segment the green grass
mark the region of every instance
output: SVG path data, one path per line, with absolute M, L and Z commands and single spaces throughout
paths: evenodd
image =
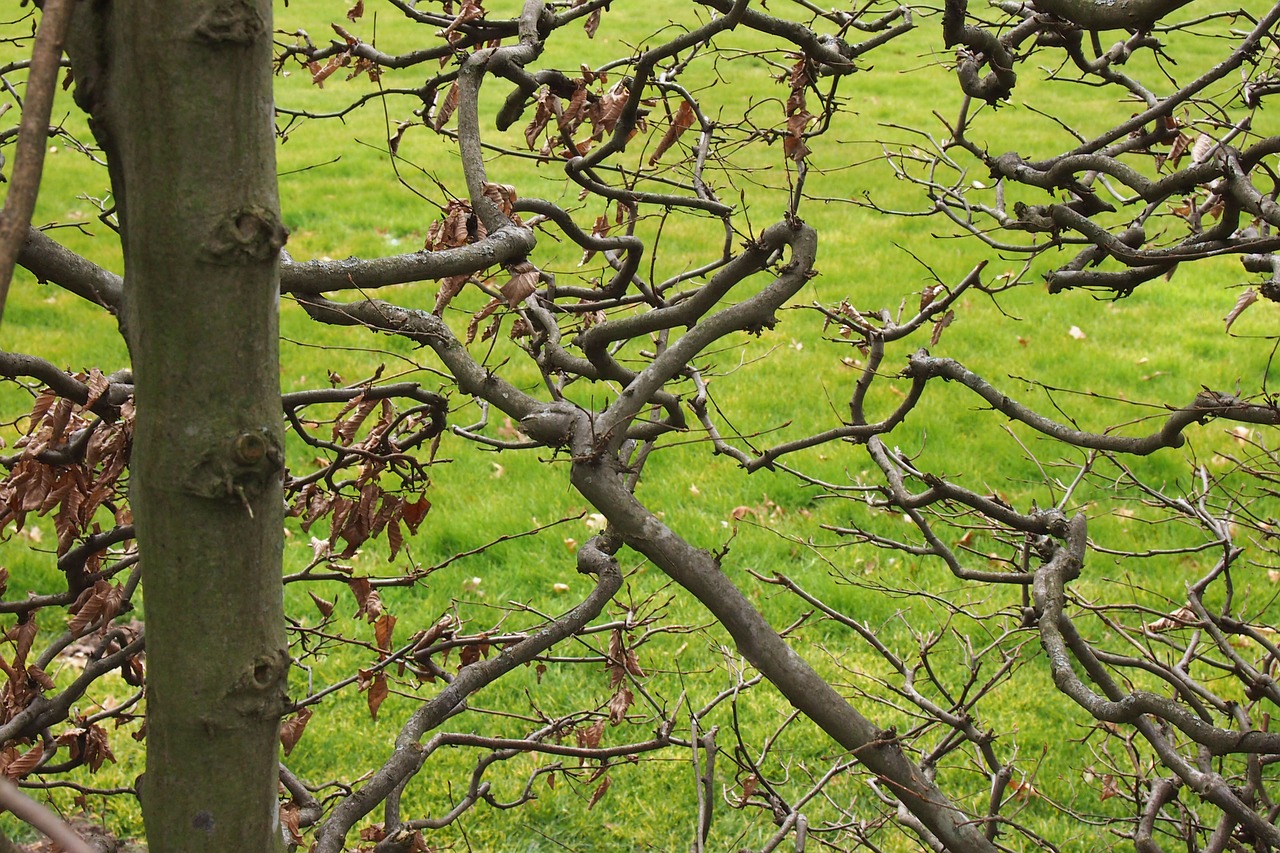
M 841 359 L 864 357 L 844 341 L 824 339 L 821 316 L 803 306 L 848 300 L 861 309 L 893 311 L 934 279 L 955 283 L 982 258 L 997 272 L 1020 265 L 951 235 L 943 221 L 880 216 L 851 202 L 867 193 L 888 208 L 920 209 L 920 188 L 895 179 L 876 158 L 880 141 L 913 142 L 884 123 L 940 129 L 928 110 L 953 114 L 959 99 L 953 81 L 936 66 L 937 22 L 926 18 L 913 38 L 871 55 L 872 68 L 844 84 L 855 109 L 814 146 L 809 201 L 801 212 L 821 232 L 819 271 L 775 329 L 703 358 L 732 427 L 761 447 L 830 426 L 845 412 L 856 372 Z M 1266 379 L 1269 349 L 1250 337 L 1270 333 L 1275 305 L 1256 305 L 1227 338 L 1220 319 L 1234 302 L 1239 267 L 1226 262 L 1187 268 L 1117 304 L 1029 287 L 992 300 L 976 294 L 964 300 L 933 354 L 957 358 L 1019 399 L 1050 412 L 1054 401 L 1090 429 L 1137 418 L 1133 434 L 1151 429 L 1164 410 L 1119 401 L 1184 404 L 1204 385 L 1257 392 Z M 1008 611 L 1020 604 L 1018 589 L 977 589 L 954 580 L 942 565 L 847 543 L 820 525 L 858 525 L 883 534 L 906 535 L 907 525 L 775 473 L 747 475 L 688 436 L 676 436 L 648 464 L 639 496 L 699 548 L 731 547 L 724 568 L 781 628 L 807 608 L 747 574 L 785 572 L 843 611 L 874 626 L 897 653 L 909 656 L 921 633 L 944 623 L 945 609 L 923 595 L 888 596 L 880 586 L 944 596 L 978 614 Z M 301 122 L 279 148 L 282 205 L 295 259 L 395 253 L 419 248 L 445 197 L 433 179 L 458 187 L 457 157 L 424 127 L 411 128 L 402 145 L 400 173 L 424 199 L 395 181 L 384 139 L 414 104 L 369 105 L 344 120 Z M 594 781 L 572 762 L 524 808 L 503 811 L 482 804 L 430 838 L 432 844 L 482 850 L 671 850 L 688 846 L 693 826 L 693 771 L 682 755 L 672 752 L 610 769 L 611 789 L 589 810 Z M 455 436 L 445 436 L 432 475 L 432 513 L 406 552 L 391 565 L 375 544 L 347 562 L 358 575 L 391 575 L 589 509 L 567 484 L 567 461 L 542 453 L 481 452 Z M 383 592 L 400 642 L 452 612 L 471 630 L 523 628 L 580 600 L 590 581 L 575 574 L 571 544 L 592 534 L 579 519 L 453 563 L 409 590 Z M 1026 800 L 1021 817 L 1068 850 L 1106 847 L 1098 830 L 1066 818 L 1048 804 L 1059 801 L 1090 815 L 1109 812 L 1084 772 L 1095 762 L 1084 741 L 1092 721 L 1054 691 L 1034 640 L 1019 671 L 984 703 L 986 725 L 1043 797 Z M 1057 464 L 1061 451 L 989 412 L 960 387 L 929 387 L 925 403 L 891 439 L 923 466 L 1025 507 L 1057 500 L 1040 469 L 1071 479 Z M 647 739 L 659 714 L 699 707 L 730 684 L 723 649 L 728 639 L 695 603 L 632 555 L 625 556 L 629 584 L 605 616 L 616 620 L 663 603 L 663 623 L 701 627 L 694 633 L 658 634 L 638 652 L 657 711 L 637 707 L 634 721 L 605 731 L 604 745 Z M 438 688 L 405 674 L 375 720 L 353 686 L 323 702 L 288 764 L 312 783 L 354 780 L 384 761 L 401 721 Z M 69 295 L 19 276 L 5 313 L 4 346 L 75 368 L 115 369 L 128 361 L 112 319 Z M 282 307 L 282 379 L 287 391 L 322 385 L 332 370 L 351 382 L 385 371 L 436 386 L 430 355 L 399 339 L 316 325 L 286 299 Z M 601 706 L 611 695 L 606 671 L 593 664 L 516 672 L 472 700 L 473 715 L 447 722 L 444 730 L 519 736 L 533 723 L 481 710 L 527 713 L 531 701 L 548 717 Z M 980 119 L 999 145 L 1035 157 L 1069 144 L 1060 125 L 1024 107 L 1031 102 L 1086 132 L 1127 117 L 1131 107 L 1040 80 L 1026 67 L 1013 103 Z M 62 228 L 67 244 L 119 273 L 119 256 L 89 197 L 105 196 L 106 173 L 60 144 L 50 159 L 37 220 L 84 224 L 96 237 Z M 907 730 L 913 722 L 902 710 L 881 706 L 886 666 L 844 629 L 813 619 L 795 639 L 809 660 L 866 702 L 878 723 Z M 1118 597 L 1170 610 L 1205 566 L 1191 559 L 1141 567 L 1097 556 L 1080 584 L 1084 597 Z M 639 40 L 684 3 L 614 3 L 596 41 L 577 34 L 553 44 L 541 61 L 571 70 L 616 56 L 619 30 Z M 724 43 L 740 53 L 707 99 L 729 109 L 753 97 L 773 122 L 787 90 L 771 81 L 760 36 L 734 33 Z M 804 722 L 794 722 L 775 746 L 769 772 L 789 798 L 838 757 L 829 741 Z M 455 802 L 477 755 L 468 749 L 438 751 L 405 793 L 405 814 L 439 816 Z M 671 218 L 643 271 L 660 279 L 697 264 L 724 235 L 714 218 Z M 727 199 L 742 189 L 755 231 L 782 215 L 780 148 L 753 145 L 739 153 L 758 173 L 724 178 Z M 489 178 L 574 207 L 577 194 L 553 165 L 495 156 Z M 297 69 L 278 82 L 280 104 L 323 111 L 368 90 L 368 80 L 331 77 L 320 91 Z M 797 455 L 795 465 L 830 483 L 875 479 L 863 449 L 837 443 Z M 1110 547 L 1168 547 L 1195 534 L 1121 517 L 1100 517 L 1090 533 Z M 295 697 L 376 662 L 368 649 L 337 645 L 292 674 Z M 790 708 L 765 684 L 742 695 L 737 720 L 749 753 L 785 719 Z M 760 846 L 775 829 L 767 814 L 718 805 L 712 847 Z M 14 589 L 57 587 L 50 557 L 15 535 L 2 552 Z M 566 282 L 599 275 L 548 230 L 540 240 L 536 261 Z M 305 27 L 320 39 L 341 6 L 296 0 L 277 12 L 279 28 Z M 493 769 L 488 777 L 500 801 L 516 798 L 527 774 L 555 759 L 524 756 Z M 120 762 L 84 782 L 129 784 L 140 769 L 140 748 L 121 734 L 112 739 Z M 1175 489 L 1190 473 L 1186 454 L 1166 453 L 1139 466 L 1149 478 Z M 335 629 L 371 642 L 372 628 L 350 617 L 355 600 L 338 586 L 315 591 L 337 601 Z M 378 20 L 378 46 L 390 52 L 420 45 L 424 36 L 384 14 Z M 833 786 L 832 797 L 869 819 L 876 811 L 865 783 L 856 775 Z M 488 362 L 523 387 L 536 388 L 537 378 L 501 339 Z M 953 769 L 947 790 L 980 809 L 987 780 Z M 427 283 L 390 288 L 383 298 L 424 309 L 434 302 L 435 286 Z M 137 804 L 95 800 L 116 828 L 137 833 Z M 1191 434 L 1192 450 L 1203 460 L 1230 443 L 1211 425 Z M 310 559 L 309 536 L 291 524 L 285 562 L 293 570 Z M 310 627 L 321 620 L 304 589 L 288 588 L 289 612 Z M 2 420 L 15 420 L 30 403 L 24 392 L 4 388 Z M 734 771 L 726 754 L 719 778 L 733 804 L 747 771 Z M 898 400 L 884 380 L 871 396 L 871 412 L 887 412 Z M 468 293 L 449 316 L 461 329 L 483 299 Z M 894 829 L 870 830 L 884 849 L 914 849 Z M 884 372 L 895 373 L 918 342 L 891 346 Z M 950 644 L 939 651 L 938 666 L 953 676 L 964 663 Z M 733 753 L 727 704 L 709 722 L 722 726 L 720 746 Z M 599 654 L 609 637 L 598 634 L 564 654 Z M 423 71 L 385 76 L 385 86 L 419 86 Z M 452 423 L 473 422 L 476 407 L 455 397 Z M 289 465 L 307 471 L 311 455 L 295 441 Z M 980 536 L 974 547 L 1008 558 L 1010 548 Z M 121 695 L 122 685 L 105 683 L 85 704 Z M 953 630 L 981 637 L 981 624 L 957 616 Z M 506 92 L 504 83 L 486 87 L 488 113 Z M 1266 598 L 1268 580 L 1260 567 L 1247 581 Z M 809 812 L 814 825 L 836 813 L 818 801 Z M 89 139 L 64 95 L 69 129 Z M 710 82 L 712 68 L 691 69 L 690 86 Z M 732 511 L 742 505 L 761 510 L 735 526 Z M 1108 509 L 1105 494 L 1087 494 L 1096 515 Z M 600 210 L 589 200 L 576 215 L 588 224 Z M 1026 379 L 1073 392 L 1049 394 Z M 644 235 L 657 233 L 657 218 L 642 223 Z M 46 548 L 52 525 L 40 520 Z

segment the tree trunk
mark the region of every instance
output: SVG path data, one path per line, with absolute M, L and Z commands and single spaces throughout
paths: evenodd
M 271 84 L 271 9 L 268 0 L 136 0 L 126 3 L 83 3 L 69 44 L 80 103 L 92 114 L 94 130 L 107 152 L 121 224 L 126 273 L 123 317 L 135 378 L 137 417 L 131 472 L 131 497 L 143 562 L 147 657 L 148 756 L 140 794 L 151 853 L 276 850 L 281 846 L 277 800 L 278 720 L 285 706 L 288 666 L 281 589 L 283 449 L 278 362 L 278 254 L 286 234 L 278 216 Z

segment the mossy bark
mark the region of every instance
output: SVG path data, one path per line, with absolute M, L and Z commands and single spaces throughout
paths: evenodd
M 130 495 L 143 563 L 147 656 L 147 766 L 140 793 L 151 853 L 277 850 L 281 845 L 277 803 L 279 719 L 284 709 L 289 660 L 284 636 L 281 581 L 283 449 L 278 362 L 278 254 L 286 236 L 278 214 L 271 86 L 271 8 L 266 0 L 193 0 L 109 2 L 88 0 L 81 6 L 69 46 L 77 84 L 77 99 L 92 115 L 94 130 L 107 153 L 120 218 L 125 261 L 124 326 L 134 369 L 137 413 Z

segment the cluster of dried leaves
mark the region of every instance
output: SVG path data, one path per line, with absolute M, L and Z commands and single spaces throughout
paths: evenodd
M 426 485 L 425 473 L 417 461 L 404 453 L 404 444 L 396 439 L 408 435 L 419 441 L 424 435 L 420 418 L 402 416 L 390 400 L 358 394 L 345 404 L 332 423 L 332 441 L 323 443 L 337 453 L 337 459 L 319 459 L 322 475 L 285 481 L 291 494 L 290 514 L 299 518 L 305 533 L 320 519 L 327 519 L 330 528 L 324 552 L 348 559 L 366 542 L 385 533 L 390 550 L 388 559 L 393 561 L 403 546 L 405 533 L 416 534 L 432 505 L 420 489 Z M 338 482 L 334 475 L 352 465 L 355 478 Z M 397 482 L 393 492 L 382 484 L 389 473 Z M 437 427 L 426 428 L 432 439 L 440 434 Z
M 106 508 L 119 526 L 131 521 L 125 496 L 127 463 L 132 439 L 133 407 L 127 400 L 109 420 L 92 411 L 107 389 L 107 379 L 96 369 L 91 374 L 74 377 L 90 387 L 90 397 L 80 405 L 47 389 L 37 396 L 28 418 L 27 432 L 16 444 L 17 456 L 6 460 L 8 473 L 0 484 L 0 526 L 22 531 L 31 512 L 41 517 L 52 513 L 57 540 L 57 555 L 64 556 L 78 538 L 102 530 L 98 510 Z

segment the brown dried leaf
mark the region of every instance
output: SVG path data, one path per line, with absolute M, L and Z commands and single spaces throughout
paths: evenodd
M 755 774 L 750 774 L 743 780 L 742 787 L 742 791 L 738 803 L 740 807 L 746 803 L 754 793 L 758 786 L 759 780 Z
M 927 307 L 945 290 L 944 286 L 940 284 L 936 284 L 924 288 L 921 292 L 921 296 L 919 306 L 919 311 L 924 312 Z
M 604 731 L 605 722 L 602 718 L 588 728 L 580 728 L 575 730 L 577 744 L 580 748 L 593 749 L 598 748 Z
M 462 7 L 459 12 L 445 29 L 437 34 L 453 43 L 462 36 L 457 31 L 460 26 L 472 20 L 483 17 L 485 13 L 481 0 L 464 0 Z
M 282 723 L 280 729 L 280 738 L 284 755 L 288 756 L 301 738 L 314 711 L 309 707 L 304 707 L 298 711 L 296 715 Z
M 403 536 L 398 521 L 393 519 L 388 524 L 386 528 L 388 546 L 389 546 L 388 562 L 393 561 L 403 546 Z
M 471 279 L 471 274 L 460 274 L 442 279 L 433 310 L 434 316 L 443 316 L 444 311 L 456 295 L 461 292 L 464 287 Z
M 332 23 L 331 26 L 335 33 L 342 37 L 349 47 L 354 47 L 361 42 L 342 26 L 336 23 Z
M 682 99 L 676 114 L 666 132 L 658 144 L 649 160 L 649 165 L 655 165 L 665 152 L 684 134 L 693 123 L 695 116 L 694 110 L 687 100 Z
M 304 840 L 300 830 L 301 826 L 301 808 L 298 803 L 291 800 L 280 803 L 279 808 L 279 816 L 280 822 L 294 844 L 302 844 Z
M 36 665 L 32 664 L 26 668 L 26 672 L 29 679 L 45 690 L 54 690 L 56 687 L 56 683 L 52 677 L 48 675 L 45 671 Z
M 1196 164 L 1207 161 L 1217 146 L 1217 142 L 1212 137 L 1205 133 L 1199 133 L 1192 149 L 1192 163 Z
M 367 700 L 372 719 L 376 721 L 378 710 L 389 694 L 389 689 L 386 677 L 384 672 L 379 671 L 374 677 L 369 687 Z
M 99 580 L 91 588 L 83 591 L 71 609 L 75 615 L 68 624 L 68 630 L 73 634 L 77 635 L 101 618 L 105 624 L 118 615 L 124 594 L 123 589 L 104 580 Z
M 624 664 L 627 672 L 633 676 L 639 678 L 646 677 L 646 674 L 641 667 L 633 649 L 628 648 L 624 658 Z
M 413 126 L 416 122 L 406 121 L 399 121 L 393 134 L 388 140 L 389 151 L 393 157 L 398 153 L 398 149 L 405 133 L 409 127 Z
M 584 22 L 584 30 L 589 38 L 593 38 L 597 31 L 600 23 L 602 11 L 602 7 L 596 7 L 587 17 Z
M 4 776 L 10 780 L 15 782 L 22 778 L 34 769 L 41 761 L 43 757 L 43 744 L 37 743 L 22 755 L 14 758 L 5 764 L 2 771 Z
M 1167 631 L 1194 626 L 1199 623 L 1199 618 L 1195 611 L 1185 605 L 1173 613 L 1148 623 L 1143 628 L 1149 633 L 1161 633 Z
M 514 205 L 518 198 L 516 189 L 513 185 L 484 182 L 483 187 L 483 195 L 492 202 L 505 216 L 511 216 L 514 212 Z
M 468 644 L 461 649 L 460 656 L 460 668 L 470 665 L 477 662 L 483 658 L 488 658 L 490 652 L 491 646 L 488 642 L 482 641 L 481 642 Z
M 511 278 L 499 290 L 510 308 L 514 309 L 529 296 L 535 292 L 541 280 L 541 271 L 526 260 L 510 266 Z
M 318 596 L 312 592 L 308 592 L 318 610 L 323 618 L 328 619 L 332 614 L 334 606 L 333 602 L 331 602 Z
M 788 115 L 786 133 L 783 139 L 783 150 L 786 157 L 795 162 L 801 162 L 807 157 L 809 150 L 804 140 L 804 134 L 810 120 L 814 117 L 806 111 L 802 109 Z
M 402 519 L 412 534 L 417 534 L 419 527 L 431 508 L 431 503 L 423 494 L 417 501 L 404 503 Z
M 109 390 L 110 384 L 106 376 L 97 368 L 93 368 L 90 372 L 89 376 L 86 382 L 89 390 L 89 394 L 87 399 L 83 405 L 83 409 L 91 409 L 96 402 Z
M 1165 162 L 1171 161 L 1175 168 L 1179 165 L 1180 161 L 1190 147 L 1190 138 L 1184 133 L 1179 132 L 1174 139 L 1169 153 L 1162 158 L 1157 157 L 1157 169 Z
M 367 578 L 353 578 L 347 582 L 357 600 L 358 608 L 353 617 L 364 615 L 370 623 L 374 623 L 383 612 L 383 606 L 379 594 L 371 585 Z
M 525 130 L 525 139 L 530 150 L 535 149 L 535 142 L 544 132 L 549 123 L 550 119 L 555 113 L 559 103 L 557 98 L 548 87 L 544 86 L 538 90 L 534 100 L 535 109 L 534 116 Z
M 380 652 L 390 653 L 391 645 L 396 618 L 391 613 L 384 613 L 379 617 L 375 623 L 375 634 L 376 644 Z
M 614 694 L 607 704 L 611 724 L 615 726 L 621 723 L 625 718 L 626 713 L 634 701 L 634 696 L 626 685 L 622 685 Z
M 479 326 L 482 321 L 492 315 L 496 310 L 502 306 L 503 300 L 499 298 L 495 298 L 488 303 L 481 309 L 473 315 L 466 331 L 465 342 L 468 345 L 473 342 L 479 329 Z
M 362 392 L 346 404 L 340 412 L 334 423 L 333 432 L 334 440 L 342 439 L 343 443 L 349 445 L 354 439 L 355 434 L 371 412 L 379 406 L 380 401 L 373 399 L 367 399 Z M 351 415 L 345 417 L 349 411 Z
M 602 780 L 589 799 L 587 808 L 590 810 L 597 804 L 611 785 L 611 777 L 605 776 Z
M 933 325 L 930 341 L 930 347 L 937 346 L 942 334 L 943 330 L 949 326 L 955 320 L 955 312 L 949 309 L 945 314 L 937 319 Z
M 431 121 L 433 129 L 439 131 L 448 121 L 458 106 L 460 95 L 458 84 L 456 80 L 451 86 L 443 102 L 438 103 Z
M 25 621 L 20 622 L 6 632 L 6 638 L 14 643 L 16 651 L 13 663 L 15 670 L 24 668 L 26 664 L 26 659 L 38 630 L 38 626 L 35 620 L 29 618 Z
M 71 750 L 72 757 L 83 761 L 89 768 L 91 772 L 97 772 L 106 761 L 115 763 L 116 759 L 110 748 L 108 734 L 104 729 L 96 724 L 90 723 L 75 730 L 77 734 L 76 741 Z
M 592 139 L 602 139 L 604 135 L 614 131 L 630 97 L 630 91 L 623 82 L 619 82 L 607 93 L 587 108 L 587 116 L 593 127 Z
M 1249 288 L 1241 293 L 1232 309 L 1225 318 L 1225 331 L 1229 332 L 1232 325 L 1244 312 L 1258 300 L 1259 296 L 1258 292 L 1254 288 Z
M 347 52 L 343 52 L 330 58 L 323 68 L 316 68 L 317 63 L 312 63 L 308 65 L 312 72 L 313 83 L 323 89 L 323 82 L 340 68 L 348 64 L 352 56 Z
M 346 12 L 346 17 L 353 23 L 360 19 L 364 12 L 364 0 L 359 0 Z

